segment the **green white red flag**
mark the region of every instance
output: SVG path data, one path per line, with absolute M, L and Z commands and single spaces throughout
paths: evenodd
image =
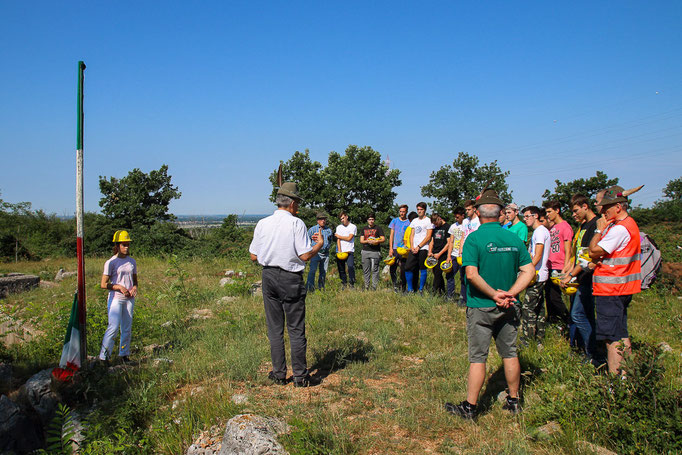
M 59 366 L 58 368 L 53 369 L 52 375 L 57 379 L 62 381 L 66 381 L 72 378 L 74 373 L 80 369 L 81 365 L 81 335 L 79 330 L 78 307 L 78 298 L 77 293 L 74 296 L 74 300 L 72 307 Z

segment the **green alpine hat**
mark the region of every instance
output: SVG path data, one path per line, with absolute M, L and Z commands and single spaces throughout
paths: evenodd
M 295 182 L 284 182 L 277 192 L 278 195 L 284 195 L 302 202 L 303 198 L 299 194 L 297 190 L 297 186 Z
M 625 190 L 621 187 L 616 185 L 605 190 L 605 192 L 599 206 L 606 206 L 621 202 L 628 202 L 627 196 L 623 195 Z
M 476 200 L 474 206 L 478 207 L 485 204 L 494 204 L 498 205 L 503 208 L 505 204 L 499 197 L 496 191 L 492 189 L 485 189 L 482 193 Z

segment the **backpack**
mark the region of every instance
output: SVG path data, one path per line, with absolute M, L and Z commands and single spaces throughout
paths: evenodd
M 641 248 L 641 289 L 644 290 L 650 288 L 657 278 L 657 273 L 661 267 L 662 260 L 660 250 L 652 238 L 650 238 L 645 232 L 640 232 Z

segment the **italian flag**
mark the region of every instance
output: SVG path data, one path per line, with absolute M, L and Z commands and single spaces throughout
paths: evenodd
M 78 320 L 78 299 L 77 292 L 74 296 L 70 317 L 67 329 L 59 366 L 53 370 L 52 374 L 57 380 L 66 381 L 72 378 L 74 373 L 79 370 L 81 366 L 80 357 L 80 334 Z

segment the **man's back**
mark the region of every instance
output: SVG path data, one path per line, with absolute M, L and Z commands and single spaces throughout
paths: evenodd
M 490 222 L 482 225 L 468 236 L 463 251 L 463 266 L 477 266 L 480 276 L 494 289 L 510 289 L 515 282 L 520 267 L 531 262 L 530 256 L 527 251 L 525 246 L 518 236 L 502 228 L 498 223 Z M 496 307 L 494 302 L 474 286 L 467 286 L 468 297 L 467 302 L 468 307 Z

